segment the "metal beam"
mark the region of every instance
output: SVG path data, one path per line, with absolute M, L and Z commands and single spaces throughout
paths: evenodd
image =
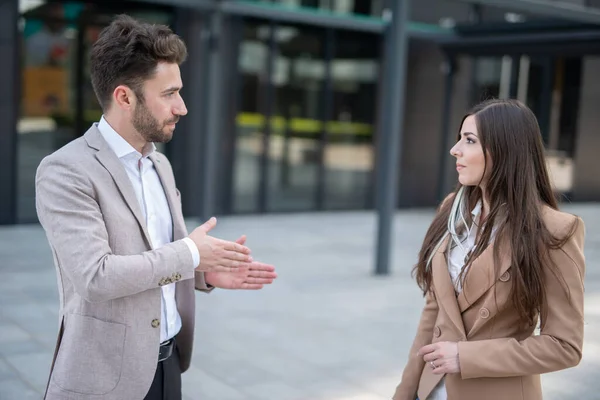
M 383 31 L 385 27 L 385 23 L 377 18 L 337 15 L 333 13 L 316 9 L 300 8 L 293 8 L 275 3 L 262 3 L 246 1 L 237 1 L 225 0 L 220 3 L 220 7 L 225 14 L 272 19 L 284 23 L 298 23 L 324 27 L 344 29 L 367 32 L 379 33 Z
M 596 24 L 600 24 L 600 9 L 594 7 L 584 6 L 559 0 L 554 1 L 548 0 L 454 0 L 456 1 L 492 6 L 513 11 L 518 11 L 557 18 Z
M 18 136 L 16 128 L 20 101 L 19 96 L 21 80 L 19 66 L 19 48 L 18 43 L 19 39 L 18 24 L 18 0 L 13 0 L 0 3 L 0 55 L 3 61 L 0 65 L 0 73 L 6 78 L 0 88 L 0 184 L 2 188 L 2 194 L 0 198 L 0 225 L 17 223 L 17 150 Z
M 199 11 L 208 11 L 213 10 L 217 7 L 215 1 L 211 0 L 131 0 L 135 2 L 148 3 L 162 5 L 167 5 L 176 7 L 180 7 L 189 8 Z
M 381 129 L 379 137 L 377 164 L 377 198 L 378 230 L 375 275 L 388 275 L 389 271 L 394 213 L 396 207 L 399 181 L 399 171 L 403 133 L 404 119 L 408 40 L 408 28 L 409 0 L 393 0 L 392 5 L 392 20 L 385 32 L 385 56 L 384 79 L 385 85 L 382 91 Z

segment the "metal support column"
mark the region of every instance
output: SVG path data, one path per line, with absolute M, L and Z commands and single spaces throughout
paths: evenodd
M 207 109 L 208 66 L 210 35 L 209 16 L 197 11 L 183 8 L 178 10 L 176 25 L 176 31 L 186 42 L 188 49 L 188 59 L 181 67 L 182 78 L 184 87 L 182 94 L 188 109 L 188 115 L 181 119 L 172 141 L 167 144 L 167 152 L 170 156 L 171 162 L 177 183 L 182 196 L 183 213 L 187 217 L 202 217 L 203 210 L 202 206 L 204 185 L 202 179 L 202 173 L 204 169 L 205 143 Z
M 262 107 L 264 116 L 264 121 L 262 143 L 262 152 L 260 160 L 260 176 L 258 202 L 259 212 L 263 213 L 267 211 L 268 207 L 269 187 L 270 172 L 269 167 L 270 145 L 272 125 L 272 113 L 275 96 L 273 84 L 273 76 L 275 68 L 275 53 L 278 49 L 275 37 L 278 27 L 272 20 L 269 25 L 269 48 L 266 75 L 262 88 L 264 95 L 262 103 Z
M 446 171 L 447 161 L 449 154 L 449 132 L 451 113 L 452 97 L 454 85 L 454 77 L 456 69 L 456 62 L 454 58 L 447 55 L 443 68 L 445 76 L 445 88 L 441 122 L 440 140 L 441 146 L 438 161 L 439 161 L 438 174 L 438 185 L 437 196 L 439 201 L 444 199 L 446 192 Z
M 325 154 L 329 136 L 328 127 L 328 123 L 332 118 L 333 106 L 334 98 L 333 93 L 332 70 L 332 62 L 334 55 L 335 37 L 335 33 L 333 29 L 326 29 L 324 33 L 325 35 L 325 50 L 324 54 L 325 66 L 325 72 L 322 95 L 323 102 L 323 106 L 321 114 L 322 126 L 319 141 L 318 171 L 316 197 L 315 201 L 317 210 L 321 210 L 325 208 L 326 193 L 326 189 L 325 185 L 327 172 Z
M 512 58 L 511 68 L 510 75 L 509 98 L 514 99 L 517 97 L 519 80 L 520 64 L 520 56 L 515 54 Z
M 407 31 L 409 8 L 410 0 L 396 0 L 391 3 L 392 13 L 391 21 L 385 31 L 385 57 L 383 98 L 381 114 L 380 150 L 377 160 L 377 200 L 378 226 L 375 275 L 387 275 L 389 270 L 394 212 L 397 201 L 397 190 L 399 178 L 399 171 L 404 120 L 408 38 Z
M 551 113 L 553 96 L 554 76 L 555 71 L 554 67 L 555 61 L 551 56 L 544 56 L 542 59 L 542 77 L 540 101 L 538 112 L 539 110 L 538 120 L 544 144 L 548 146 L 550 142 Z
M 210 20 L 210 47 L 208 73 L 209 78 L 207 84 L 210 101 L 207 101 L 207 110 L 206 114 L 207 124 L 204 140 L 204 148 L 202 154 L 204 160 L 204 164 L 202 170 L 202 206 L 201 217 L 204 221 L 214 215 L 216 210 L 218 157 L 219 139 L 222 122 L 222 104 L 223 100 L 222 93 L 222 69 L 223 71 L 221 38 L 223 22 L 223 13 L 218 7 L 212 14 Z
M 18 9 L 19 5 L 19 0 L 11 0 L 0 3 L 0 55 L 3 61 L 0 65 L 0 74 L 5 78 L 0 86 L 0 184 L 2 192 L 0 199 L 0 225 L 17 223 L 17 142 L 18 138 L 17 129 L 17 122 L 20 102 L 19 97 L 21 79 L 19 71 L 19 36 L 18 27 L 19 13 Z

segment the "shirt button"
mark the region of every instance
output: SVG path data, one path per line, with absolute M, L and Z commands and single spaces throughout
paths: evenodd
M 488 309 L 486 308 L 481 308 L 480 311 L 480 317 L 483 319 L 487 319 L 489 317 L 490 313 Z
M 160 321 L 157 319 L 153 319 L 151 323 L 151 326 L 154 328 L 158 328 L 156 327 L 160 326 Z

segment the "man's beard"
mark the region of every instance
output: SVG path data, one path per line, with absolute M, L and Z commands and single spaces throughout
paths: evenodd
M 144 101 L 139 101 L 134 112 L 132 123 L 134 127 L 140 134 L 146 142 L 161 143 L 168 143 L 172 138 L 172 133 L 165 133 L 163 130 L 167 124 L 178 122 L 179 117 L 174 117 L 160 124 L 158 120 L 154 117 L 145 105 Z

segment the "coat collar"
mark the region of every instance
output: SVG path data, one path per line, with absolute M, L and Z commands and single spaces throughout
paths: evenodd
M 98 160 L 106 169 L 109 172 L 122 195 L 126 203 L 137 220 L 142 230 L 148 246 L 152 249 L 152 243 L 142 211 L 131 183 L 125 170 L 119 159 L 115 153 L 104 139 L 95 123 L 83 136 L 89 147 L 98 151 L 95 155 Z
M 447 254 L 450 237 L 447 235 L 432 260 L 432 273 L 434 285 L 440 306 L 444 308 L 449 317 L 462 335 L 465 333 L 461 315 L 486 293 L 511 266 L 511 254 L 506 240 L 497 239 L 490 244 L 477 259 L 472 262 L 463 285 L 463 289 L 457 297 L 448 269 Z M 500 263 L 497 271 L 494 264 L 494 249 L 499 245 Z

